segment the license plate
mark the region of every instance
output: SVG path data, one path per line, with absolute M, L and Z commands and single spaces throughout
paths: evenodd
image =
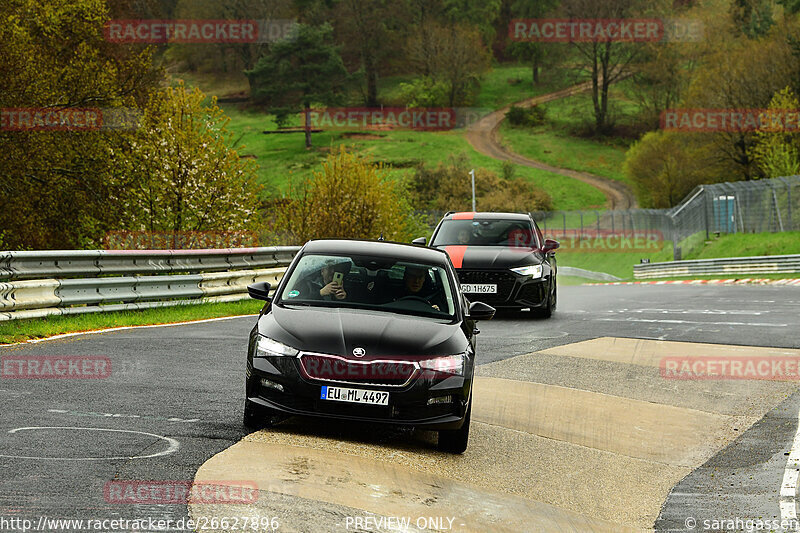
M 497 293 L 497 284 L 462 284 L 461 289 L 463 293 L 493 294 Z
M 376 405 L 388 405 L 389 394 L 388 392 L 357 389 L 327 386 L 322 386 L 320 399 L 327 400 Z

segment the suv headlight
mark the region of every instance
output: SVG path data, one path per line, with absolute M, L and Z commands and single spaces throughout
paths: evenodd
M 418 362 L 421 369 L 426 370 L 430 370 L 443 373 L 464 376 L 465 354 L 461 354 L 438 357 L 436 357 Z
M 299 352 L 295 349 L 289 346 L 285 345 L 267 337 L 259 335 L 256 346 L 256 350 L 255 357 L 282 356 L 296 356 Z
M 511 271 L 517 274 L 525 276 L 530 276 L 534 279 L 541 278 L 543 274 L 543 267 L 540 263 L 539 265 L 532 265 L 523 267 L 513 268 L 512 267 Z

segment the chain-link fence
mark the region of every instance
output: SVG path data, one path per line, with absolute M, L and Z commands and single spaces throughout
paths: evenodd
M 698 186 L 678 205 L 669 209 L 639 209 L 608 211 L 571 211 L 533 212 L 534 217 L 545 233 L 559 236 L 595 234 L 644 234 L 650 236 L 656 235 L 673 244 L 673 257 L 677 260 L 715 234 L 777 232 L 800 230 L 800 175 L 764 180 L 723 183 Z
M 532 212 L 533 216 L 547 237 L 562 240 L 562 249 L 566 240 L 569 245 L 565 250 L 580 251 L 603 251 L 597 247 L 604 247 L 609 251 L 644 251 L 663 248 L 652 245 L 657 241 L 671 244 L 674 259 L 679 260 L 715 234 L 777 232 L 800 230 L 800 175 L 765 180 L 734 182 L 698 186 L 678 205 L 669 209 L 598 210 Z M 432 229 L 444 213 L 426 211 L 425 215 Z

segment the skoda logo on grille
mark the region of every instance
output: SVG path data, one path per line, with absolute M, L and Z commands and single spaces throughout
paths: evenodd
M 356 347 L 352 352 L 354 356 L 359 357 L 363 357 L 366 353 L 365 349 L 360 347 Z

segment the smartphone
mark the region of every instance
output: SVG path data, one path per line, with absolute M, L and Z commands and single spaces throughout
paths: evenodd
M 333 282 L 335 282 L 340 285 L 342 285 L 344 274 L 341 272 L 334 272 L 333 277 Z

